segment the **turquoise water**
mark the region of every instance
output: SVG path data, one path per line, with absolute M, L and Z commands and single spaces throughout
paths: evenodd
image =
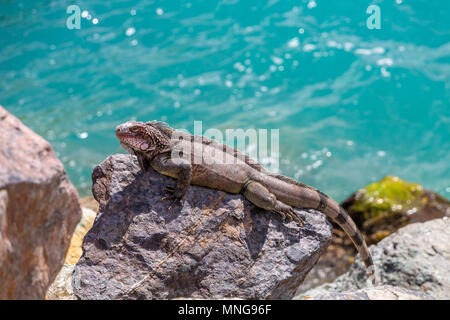
M 173 127 L 193 130 L 193 120 L 203 120 L 203 128 L 280 128 L 280 171 L 323 190 L 340 201 L 358 188 L 389 174 L 422 184 L 450 198 L 450 1 L 417 0 L 389 1 L 342 0 L 188 1 L 1 1 L 0 6 L 0 103 L 52 144 L 82 196 L 89 194 L 91 169 L 109 154 L 123 152 L 114 135 L 114 126 L 129 119 L 166 121 Z M 81 19 L 81 30 L 66 28 L 66 7 L 75 3 L 89 15 Z M 374 2 L 381 8 L 381 30 L 368 30 L 366 8 Z

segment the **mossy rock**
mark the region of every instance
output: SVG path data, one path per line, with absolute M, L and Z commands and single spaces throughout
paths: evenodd
M 341 204 L 347 210 L 363 233 L 366 237 L 367 242 L 371 244 L 375 243 L 404 226 L 410 223 L 417 222 L 421 222 L 450 215 L 450 202 L 436 193 L 425 189 L 420 184 L 407 182 L 395 176 L 387 176 L 380 181 L 370 184 L 359 190 Z
M 423 187 L 419 184 L 406 182 L 397 177 L 388 176 L 380 181 L 370 184 L 364 188 L 359 190 L 352 206 L 352 211 L 361 212 L 366 223 L 371 222 L 375 222 L 384 217 L 392 215 L 412 213 L 422 209 L 425 204 L 422 197 L 424 193 Z

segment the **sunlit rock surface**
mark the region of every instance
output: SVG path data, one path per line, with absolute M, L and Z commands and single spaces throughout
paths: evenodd
M 372 245 L 369 249 L 373 257 L 377 273 L 378 285 L 389 285 L 426 293 L 436 299 L 450 299 L 450 221 L 448 217 L 441 218 L 422 223 L 414 223 L 403 228 L 382 240 L 376 245 Z M 359 256 L 346 274 L 337 278 L 334 282 L 325 284 L 297 295 L 297 297 L 324 295 L 333 292 L 343 292 L 367 287 L 367 277 L 364 265 Z
M 319 293 L 313 296 L 306 296 L 302 299 L 309 300 L 432 300 L 432 297 L 422 292 L 405 289 L 400 287 L 386 286 L 381 286 L 377 287 L 360 289 L 352 291 L 348 291 L 340 293 L 336 292 L 331 292 Z M 298 296 L 294 299 L 301 299 L 301 296 Z
M 49 288 L 46 294 L 46 299 L 51 300 L 72 300 L 77 299 L 73 293 L 72 284 L 72 273 L 74 269 L 74 266 L 81 256 L 82 254 L 82 242 L 85 235 L 92 226 L 96 216 L 96 212 L 83 206 L 82 211 L 83 212 L 81 221 L 78 224 L 72 236 L 69 248 L 67 252 L 64 265 L 58 274 L 56 278 Z M 90 204 L 93 201 L 98 205 L 96 201 L 92 199 L 92 201 L 87 197 L 79 200 L 82 205 Z M 90 207 L 96 208 L 91 205 Z
M 69 248 L 67 252 L 65 260 L 65 264 L 69 264 L 74 265 L 78 261 L 82 254 L 82 242 L 85 235 L 92 226 L 94 222 L 96 216 L 96 212 L 95 212 L 90 209 L 86 208 L 82 208 L 82 219 L 78 224 L 72 236 Z
M 72 275 L 74 268 L 74 264 L 64 264 L 63 268 L 61 269 L 56 278 L 49 288 L 46 295 L 46 300 L 77 300 L 76 296 L 73 294 L 72 283 Z
M 81 217 L 81 211 L 76 190 L 69 180 L 62 164 L 56 157 L 54 152 L 49 143 L 25 126 L 16 118 L 0 106 L 0 270 L 0 299 L 43 299 L 48 286 L 52 283 L 63 264 L 66 252 L 74 229 Z
M 351 195 L 351 196 L 341 204 L 346 209 L 361 231 L 368 245 L 377 243 L 400 228 L 412 223 L 432 220 L 450 216 L 450 202 L 435 192 L 425 189 L 420 184 L 407 182 L 395 176 L 387 176 L 381 180 L 368 185 Z M 335 225 L 332 242 L 299 288 L 299 293 L 313 288 L 324 283 L 333 281 L 340 275 L 348 271 L 357 253 L 351 240 L 339 227 Z
M 292 298 L 298 286 L 331 240 L 331 227 L 322 213 L 313 210 L 309 211 L 297 210 L 298 214 L 306 221 L 306 226 L 301 228 L 294 222 L 283 224 L 277 214 L 256 208 L 241 196 L 201 187 L 191 186 L 184 199 L 183 206 L 176 206 L 168 212 L 168 202 L 161 199 L 164 195 L 162 190 L 165 186 L 174 184 L 175 180 L 152 171 L 144 173 L 139 169 L 136 158 L 130 155 L 112 155 L 96 167 L 93 173 L 93 194 L 100 204 L 99 213 L 93 226 L 87 234 L 83 243 L 83 255 L 75 267 L 73 278 L 73 288 L 75 295 L 82 299 L 155 299 L 184 297 L 189 298 L 219 298 L 228 297 L 262 299 Z

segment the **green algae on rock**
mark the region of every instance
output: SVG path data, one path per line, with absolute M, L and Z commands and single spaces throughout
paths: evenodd
M 362 213 L 365 220 L 373 221 L 385 216 L 397 213 L 413 213 L 419 209 L 423 208 L 424 204 L 422 200 L 422 196 L 424 192 L 423 188 L 420 184 L 407 182 L 397 177 L 392 176 L 388 176 L 378 182 L 372 183 L 357 192 L 357 196 L 352 206 L 352 210 Z
M 420 184 L 407 182 L 395 176 L 387 176 L 380 181 L 370 184 L 359 190 L 341 204 L 349 213 L 366 236 L 369 243 L 376 243 L 388 235 L 402 227 L 410 223 L 417 222 L 421 222 L 450 215 L 450 202 L 436 193 L 425 189 Z

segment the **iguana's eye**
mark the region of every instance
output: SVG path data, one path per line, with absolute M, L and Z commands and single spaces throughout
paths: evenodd
M 138 127 L 131 127 L 130 130 L 131 132 L 136 133 L 140 130 L 139 129 Z

